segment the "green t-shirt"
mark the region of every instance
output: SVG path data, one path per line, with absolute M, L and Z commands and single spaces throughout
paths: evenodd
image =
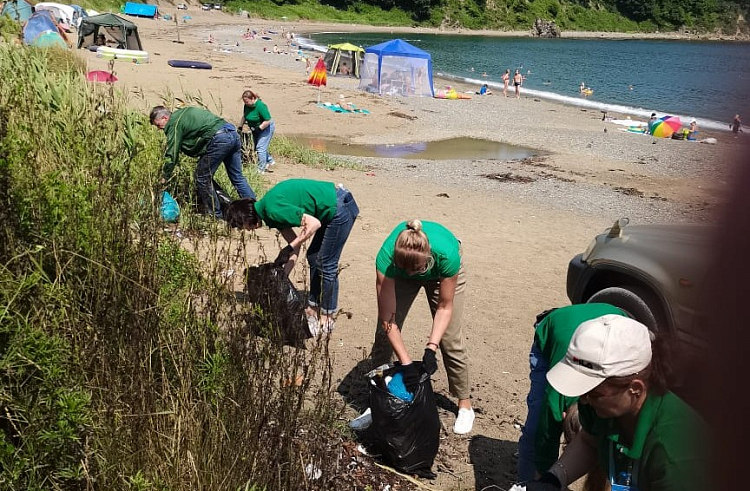
M 608 314 L 627 315 L 624 311 L 608 304 L 598 303 L 578 304 L 555 309 L 537 324 L 535 330 L 535 340 L 550 368 L 563 359 L 566 353 L 574 332 L 581 323 Z M 563 432 L 563 413 L 579 398 L 564 396 L 555 390 L 551 385 L 547 384 L 544 401 L 539 418 L 535 438 L 535 468 L 542 474 L 548 470 L 558 458 L 559 454 L 560 439 Z
M 180 152 L 192 157 L 199 157 L 204 153 L 208 144 L 222 127 L 226 124 L 225 120 L 204 109 L 196 107 L 186 107 L 173 112 L 164 128 L 167 142 L 164 158 L 163 175 L 165 179 L 169 179 L 175 167 L 178 163 Z
M 702 418 L 689 406 L 673 393 L 668 392 L 662 396 L 649 394 L 639 413 L 633 443 L 629 448 L 619 443 L 620 437 L 613 419 L 598 418 L 592 406 L 580 405 L 579 412 L 582 427 L 588 432 L 598 437 L 600 463 L 604 469 L 609 470 L 610 445 L 613 450 L 614 460 L 622 465 L 613 470 L 614 475 L 626 467 L 628 458 L 637 462 L 634 468 L 634 485 L 641 491 L 704 491 L 712 488 L 708 483 L 707 426 Z
M 334 183 L 305 179 L 289 179 L 278 183 L 267 192 L 255 205 L 256 212 L 265 224 L 271 228 L 284 229 L 300 226 L 302 215 L 306 214 L 315 217 L 324 224 L 329 223 L 335 215 L 337 208 L 337 202 L 336 189 Z
M 258 99 L 253 107 L 244 106 L 243 114 L 245 120 L 250 127 L 258 127 L 262 122 L 272 120 L 271 116 L 267 106 L 262 100 Z
M 420 280 L 435 280 L 452 277 L 458 274 L 461 265 L 460 244 L 457 238 L 446 228 L 439 223 L 428 221 L 422 221 L 423 231 L 428 239 L 434 261 L 434 266 L 423 274 L 409 276 L 406 271 L 397 267 L 393 260 L 395 243 L 400 232 L 406 229 L 406 222 L 399 223 L 385 240 L 376 258 L 376 270 L 390 278 L 402 278 Z

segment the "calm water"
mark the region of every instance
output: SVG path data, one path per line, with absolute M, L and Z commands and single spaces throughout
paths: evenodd
M 298 135 L 290 137 L 308 147 L 321 152 L 339 155 L 348 155 L 366 157 L 383 157 L 409 159 L 447 160 L 456 159 L 493 159 L 504 160 L 523 159 L 541 153 L 534 149 L 497 142 L 472 138 L 455 138 L 435 141 L 404 144 L 390 144 L 372 145 L 343 143 L 339 140 L 310 136 Z
M 695 116 L 702 127 L 728 130 L 728 124 L 736 112 L 750 122 L 750 43 L 734 43 L 634 40 L 500 38 L 484 36 L 470 36 L 355 33 L 320 33 L 307 36 L 320 49 L 329 44 L 345 41 L 366 47 L 400 36 L 406 41 L 432 54 L 434 75 L 478 84 L 487 83 L 496 90 L 502 87 L 501 76 L 505 69 L 518 70 L 526 77 L 522 90 L 526 94 L 588 107 L 620 112 L 646 118 L 652 112 L 677 115 L 685 119 Z M 592 88 L 593 94 L 585 98 L 579 95 L 578 88 L 581 82 Z

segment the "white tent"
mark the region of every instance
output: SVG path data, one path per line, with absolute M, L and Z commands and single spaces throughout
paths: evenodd
M 50 2 L 41 2 L 34 5 L 35 10 L 46 10 L 51 11 L 58 20 L 70 26 L 75 26 L 76 28 L 80 25 L 81 19 L 79 12 L 69 5 Z

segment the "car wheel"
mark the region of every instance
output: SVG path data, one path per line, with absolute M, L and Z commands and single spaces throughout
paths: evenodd
M 653 304 L 652 295 L 647 290 L 636 287 L 610 287 L 599 291 L 592 295 L 587 301 L 587 303 L 606 303 L 622 309 L 629 315 L 645 325 L 654 332 L 658 332 L 660 324 Z

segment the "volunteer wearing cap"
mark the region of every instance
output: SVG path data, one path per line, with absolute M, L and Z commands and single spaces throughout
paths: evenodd
M 605 315 L 581 324 L 574 333 L 564 359 L 553 367 L 547 375 L 549 384 L 561 394 L 571 397 L 579 396 L 579 410 L 582 429 L 565 449 L 562 455 L 539 480 L 526 483 L 527 491 L 556 491 L 562 489 L 594 468 L 597 462 L 606 470 L 612 491 L 704 491 L 710 489 L 706 480 L 707 458 L 700 444 L 705 441 L 705 423 L 689 406 L 666 388 L 668 372 L 662 341 L 653 342 L 646 326 L 630 318 L 614 315 Z
M 529 354 L 530 374 L 530 388 L 526 399 L 528 410 L 527 416 L 518 445 L 518 453 L 517 476 L 520 481 L 527 481 L 545 472 L 557 459 L 559 455 L 561 434 L 563 434 L 563 423 L 568 415 L 568 409 L 577 401 L 578 397 L 567 397 L 560 394 L 547 383 L 546 374 L 552 366 L 564 358 L 574 332 L 581 323 L 607 314 L 626 315 L 621 309 L 604 303 L 588 303 L 567 306 L 546 311 L 538 315 L 536 319 L 534 341 Z

